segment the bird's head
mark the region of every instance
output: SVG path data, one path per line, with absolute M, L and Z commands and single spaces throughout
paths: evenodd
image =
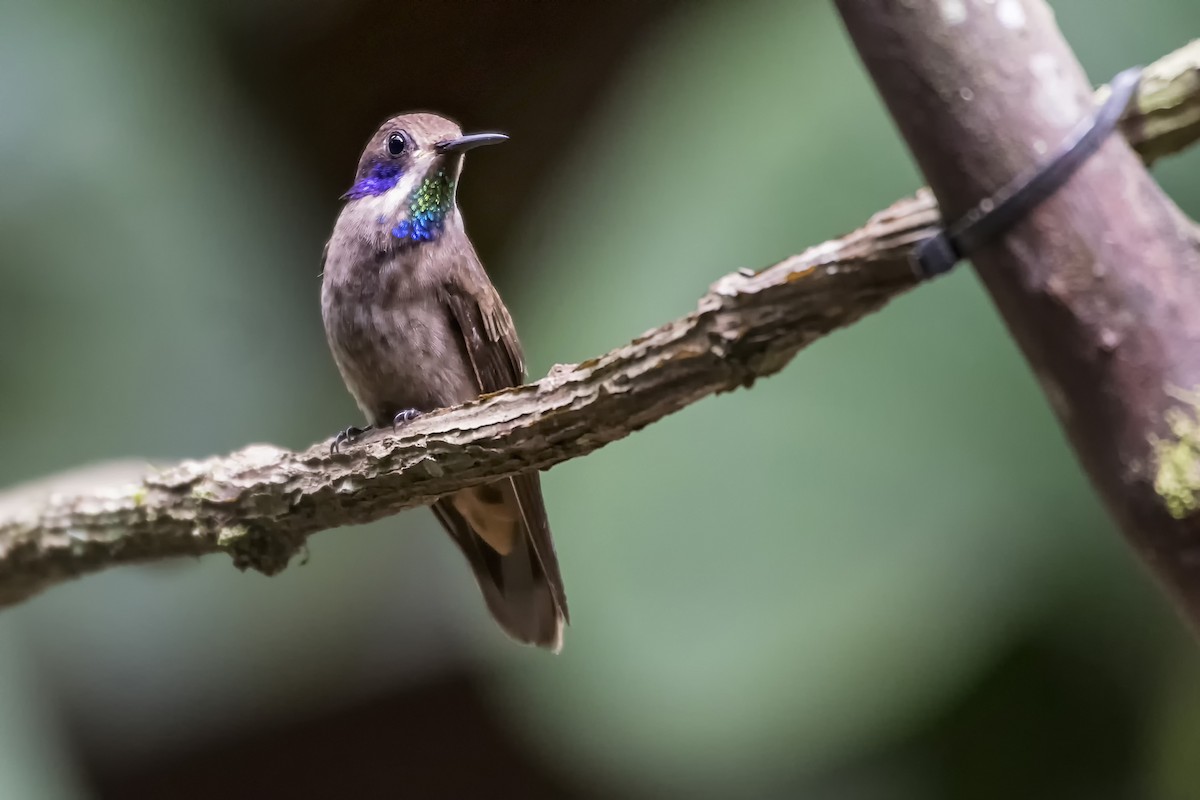
M 481 133 L 465 135 L 454 121 L 432 113 L 408 113 L 389 118 L 372 136 L 361 156 L 354 184 L 342 197 L 352 202 L 375 198 L 379 206 L 380 218 L 392 226 L 392 237 L 407 242 L 433 241 L 441 231 L 446 219 L 455 210 L 455 193 L 465 152 L 475 147 L 503 142 L 509 137 L 500 133 Z

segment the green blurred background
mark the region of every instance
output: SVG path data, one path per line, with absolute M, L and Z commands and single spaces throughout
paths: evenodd
M 492 625 L 462 560 L 423 509 L 380 524 L 315 536 L 308 561 L 273 579 L 236 572 L 225 557 L 114 571 L 60 587 L 0 616 L 0 799 L 321 797 L 1180 798 L 1200 796 L 1200 673 L 1196 647 L 1099 508 L 1026 368 L 968 268 L 805 350 L 785 372 L 748 390 L 704 401 L 590 457 L 565 463 L 543 477 L 575 621 L 559 658 L 510 645 Z M 472 235 L 516 317 L 536 378 L 553 363 L 584 360 L 690 309 L 711 280 L 740 266 L 762 266 L 848 230 L 921 183 L 827 2 L 616 0 L 605 3 L 331 0 L 0 0 L 0 485 L 104 459 L 206 456 L 259 440 L 301 448 L 359 419 L 326 351 L 318 310 L 319 255 L 364 141 L 384 116 L 423 107 L 514 136 L 507 146 L 473 156 L 460 195 Z M 1200 33 L 1194 0 L 1058 0 L 1058 20 L 1097 84 L 1129 64 L 1150 62 Z M 1160 163 L 1154 173 L 1187 212 L 1200 216 L 1200 152 Z

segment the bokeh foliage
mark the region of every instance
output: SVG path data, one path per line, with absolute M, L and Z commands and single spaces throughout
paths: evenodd
M 25 710 L 0 716 L 0 762 L 0 797 L 73 796 L 52 709 L 64 707 L 112 759 L 218 732 L 234 722 L 322 706 L 435 668 L 464 649 L 496 664 L 495 701 L 531 748 L 564 774 L 617 793 L 673 796 L 1000 797 L 1036 786 L 1115 797 L 1129 790 L 1181 797 L 1200 777 L 1193 755 L 1200 731 L 1195 651 L 1098 506 L 1024 364 L 972 273 L 965 268 L 802 353 L 782 375 L 696 406 L 543 478 L 576 621 L 557 660 L 507 646 L 492 631 L 464 568 L 421 511 L 396 524 L 316 537 L 308 565 L 271 580 L 237 574 L 221 561 L 113 573 L 61 588 L 0 620 L 0 707 Z M 0 0 L 0 271 L 0 381 L 5 483 L 102 457 L 204 455 L 259 439 L 300 446 L 348 423 L 353 412 L 324 349 L 316 308 L 317 254 L 329 221 L 286 134 L 258 117 L 225 72 L 199 5 Z M 642 43 L 585 132 L 500 251 L 487 254 L 518 320 L 535 372 L 597 354 L 689 309 L 711 280 L 739 266 L 760 266 L 850 229 L 921 182 L 827 4 L 755 0 L 684 5 Z M 1054 2 L 1064 30 L 1097 83 L 1131 63 L 1146 63 L 1196 35 L 1193 0 Z M 1154 172 L 1186 211 L 1200 212 L 1200 157 L 1194 152 L 1161 163 Z M 1027 755 L 1076 741 L 1080 758 L 1030 759 Z

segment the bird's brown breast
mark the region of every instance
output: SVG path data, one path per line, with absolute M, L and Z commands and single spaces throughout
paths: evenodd
M 322 292 L 322 311 L 328 341 L 338 367 L 352 395 L 372 424 L 389 424 L 396 413 L 408 409 L 427 411 L 464 402 L 478 396 L 479 390 L 455 322 L 437 293 L 415 284 L 414 266 L 399 252 L 380 259 L 362 256 L 347 263 L 345 253 L 330 251 L 327 262 Z

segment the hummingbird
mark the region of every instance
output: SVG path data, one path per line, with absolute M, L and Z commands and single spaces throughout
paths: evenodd
M 366 427 L 349 426 L 334 438 L 331 451 L 353 443 L 367 431 L 391 426 L 394 430 L 425 412 L 462 403 L 525 381 L 524 355 L 512 319 L 466 233 L 456 194 L 467 150 L 508 140 L 501 132 L 464 135 L 458 123 L 437 114 L 420 112 L 396 115 L 381 125 L 367 143 L 323 255 L 322 316 L 328 342 L 340 374 L 367 421 Z M 537 473 L 501 479 L 437 499 L 431 507 L 438 521 L 466 557 L 492 617 L 511 638 L 558 652 L 570 617 Z

